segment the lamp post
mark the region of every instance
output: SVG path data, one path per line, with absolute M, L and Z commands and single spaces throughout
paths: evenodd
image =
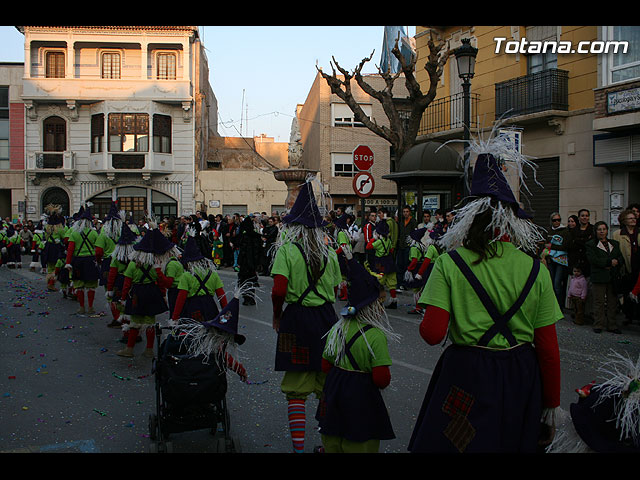
M 464 163 L 465 167 L 465 177 L 463 183 L 463 194 L 466 198 L 469 193 L 467 170 L 467 163 L 469 154 L 466 149 L 469 145 L 470 135 L 470 114 L 471 116 L 470 93 L 471 79 L 474 76 L 475 64 L 478 49 L 471 46 L 469 38 L 463 38 L 461 46 L 454 50 L 454 54 L 456 59 L 459 78 L 463 81 L 462 85 L 463 89 L 463 100 L 464 124 L 463 137 L 465 145 Z

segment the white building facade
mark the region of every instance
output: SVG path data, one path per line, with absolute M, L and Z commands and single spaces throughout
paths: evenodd
M 71 215 L 87 202 L 93 203 L 92 213 L 101 218 L 108 211 L 111 201 L 117 199 L 120 207 L 137 220 L 149 211 L 161 216 L 177 216 L 194 212 L 194 170 L 210 130 L 209 111 L 217 112 L 216 103 L 208 83 L 208 69 L 196 26 L 21 26 L 17 29 L 25 36 L 25 57 L 22 99 L 26 110 L 25 132 L 26 218 L 36 220 L 48 203 L 61 204 L 65 215 Z

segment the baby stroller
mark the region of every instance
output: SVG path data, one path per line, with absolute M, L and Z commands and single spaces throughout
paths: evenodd
M 227 381 L 226 373 L 217 366 L 214 358 L 207 359 L 204 355 L 192 356 L 187 351 L 188 346 L 181 338 L 180 327 L 161 327 L 155 324 L 158 352 L 153 361 L 152 372 L 155 376 L 156 398 L 156 413 L 149 415 L 149 429 L 152 442 L 152 450 L 161 453 L 172 453 L 172 444 L 168 439 L 170 434 L 209 428 L 212 435 L 216 437 L 216 452 L 221 453 L 239 453 L 239 444 L 230 437 L 230 420 L 226 402 Z M 172 330 L 163 340 L 162 330 Z

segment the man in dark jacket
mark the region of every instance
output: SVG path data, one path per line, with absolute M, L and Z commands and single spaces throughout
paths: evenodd
M 407 238 L 411 232 L 417 228 L 417 223 L 409 207 L 405 205 L 402 211 L 402 217 L 398 223 L 398 236 L 397 243 L 396 264 L 398 268 L 397 273 L 397 278 L 402 287 L 403 278 L 409 264 L 409 258 L 410 246 L 407 242 Z
M 238 265 L 239 269 L 238 274 L 238 284 L 240 285 L 246 282 L 250 282 L 252 286 L 247 295 L 243 295 L 243 305 L 255 305 L 255 301 L 253 297 L 254 288 L 259 286 L 258 282 L 257 271 L 261 261 L 262 241 L 260 233 L 255 230 L 252 216 L 247 215 L 241 223 L 238 234 L 233 241 L 238 247 Z

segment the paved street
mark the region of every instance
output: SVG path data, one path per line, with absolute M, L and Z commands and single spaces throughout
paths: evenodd
M 139 356 L 145 346 L 137 344 L 134 359 L 121 358 L 114 353 L 122 347 L 120 331 L 105 327 L 110 319 L 102 287 L 96 291 L 96 315 L 76 316 L 77 302 L 62 298 L 61 292 L 47 292 L 44 276 L 24 268 L 13 270 L 1 267 L 0 275 L 0 452 L 54 452 L 139 453 L 152 451 L 147 419 L 155 410 L 155 392 L 150 360 Z M 271 278 L 261 277 L 260 300 L 256 306 L 240 308 L 240 332 L 247 336 L 240 358 L 249 373 L 249 381 L 243 384 L 235 374 L 229 374 L 228 404 L 231 417 L 232 436 L 239 441 L 243 453 L 289 453 L 291 448 L 286 419 L 286 403 L 279 389 L 281 373 L 272 371 L 276 336 L 271 327 Z M 441 346 L 428 346 L 418 335 L 419 318 L 408 314 L 410 294 L 400 294 L 399 310 L 390 313 L 394 329 L 404 337 L 401 343 L 389 343 L 393 362 L 391 384 L 383 393 L 397 438 L 381 444 L 381 452 L 404 453 L 432 370 L 442 350 Z M 568 316 L 557 327 L 561 351 L 563 388 L 562 407 L 566 409 L 577 398 L 574 389 L 598 378 L 597 367 L 611 349 L 629 353 L 635 359 L 640 352 L 640 326 L 623 327 L 623 335 L 594 334 L 589 326 L 575 327 Z M 173 452 L 215 452 L 215 443 L 208 429 L 171 435 Z M 306 452 L 321 443 L 313 417 L 318 402 L 313 399 L 307 403 L 307 425 Z M 227 291 L 231 291 L 237 274 L 229 269 L 221 269 L 220 274 Z M 24 265 L 28 266 L 29 258 L 24 256 Z M 159 319 L 166 322 L 166 314 Z

